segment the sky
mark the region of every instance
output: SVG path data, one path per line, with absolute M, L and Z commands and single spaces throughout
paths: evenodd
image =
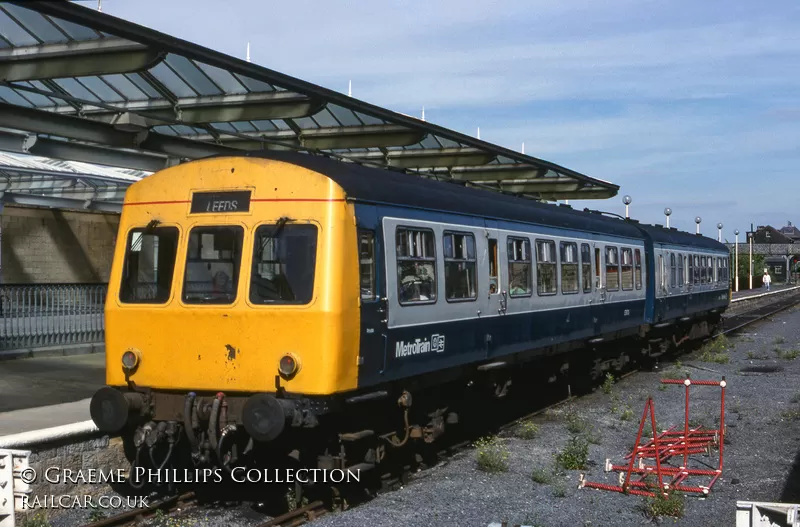
M 619 185 L 619 195 L 608 200 L 570 201 L 571 205 L 624 214 L 623 195 L 632 196 L 631 216 L 647 223 L 664 223 L 664 207 L 672 208 L 671 226 L 694 232 L 696 215 L 702 217 L 701 233 L 717 238 L 717 222 L 724 223 L 723 240 L 733 241 L 735 228 L 746 233 L 751 224 L 781 226 L 800 223 L 800 183 L 797 172 L 800 155 L 800 1 L 784 0 L 766 2 L 702 0 L 607 0 L 405 1 L 293 2 L 182 0 L 104 0 L 102 11 L 243 59 L 249 42 L 254 63 L 345 93 L 351 80 L 354 98 L 417 117 L 424 106 L 426 120 L 471 135 L 514 150 L 525 144 L 525 153 Z

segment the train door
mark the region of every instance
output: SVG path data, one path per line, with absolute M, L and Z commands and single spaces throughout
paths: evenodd
M 388 336 L 387 321 L 388 317 L 385 285 L 384 246 L 378 215 L 375 206 L 362 206 L 357 207 L 357 250 L 359 270 L 361 310 L 360 315 L 359 384 L 370 384 L 378 381 L 385 366 L 385 349 Z
M 479 285 L 481 297 L 481 308 L 480 313 L 481 323 L 484 330 L 484 339 L 487 357 L 496 346 L 498 338 L 497 328 L 501 326 L 497 317 L 505 316 L 508 305 L 508 284 L 505 248 L 505 235 L 501 235 L 495 222 L 487 220 L 485 232 L 485 252 L 481 267 L 486 273 L 486 279 L 482 281 L 485 286 Z
M 602 332 L 603 322 L 603 305 L 606 299 L 605 284 L 603 273 L 603 245 L 595 243 L 592 246 L 592 265 L 591 276 L 592 282 L 591 299 L 590 303 L 591 307 L 591 313 L 594 329 L 592 334 L 597 335 Z

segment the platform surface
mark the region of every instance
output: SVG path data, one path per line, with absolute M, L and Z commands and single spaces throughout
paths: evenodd
M 97 389 L 105 385 L 105 354 L 96 353 L 83 355 L 26 358 L 0 361 L 0 414 L 12 411 L 74 402 L 91 397 Z

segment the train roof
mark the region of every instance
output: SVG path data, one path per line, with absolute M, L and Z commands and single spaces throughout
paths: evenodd
M 652 225 L 640 224 L 639 227 L 646 231 L 650 236 L 654 243 L 698 247 L 720 251 L 728 251 L 727 247 L 723 244 L 710 238 L 700 235 L 692 234 L 672 228 L 668 229 L 659 225 Z
M 565 205 L 557 205 L 539 202 L 473 187 L 465 187 L 452 182 L 438 181 L 404 173 L 339 161 L 325 157 L 291 152 L 273 151 L 245 152 L 246 157 L 264 158 L 294 164 L 325 175 L 342 187 L 349 198 L 359 201 L 387 204 L 528 223 L 642 239 L 642 229 L 646 230 L 654 239 L 666 243 L 700 246 L 716 249 L 725 247 L 716 241 L 671 229 L 667 231 L 662 228 L 647 226 L 607 216 L 600 213 L 577 210 Z

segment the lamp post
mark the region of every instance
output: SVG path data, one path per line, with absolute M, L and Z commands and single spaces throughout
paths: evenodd
M 738 292 L 739 290 L 738 255 L 738 237 L 740 232 L 737 228 L 735 231 L 736 242 L 735 245 L 735 291 Z
M 753 237 L 754 233 L 752 231 L 752 224 L 751 226 L 751 231 L 747 233 L 749 244 L 749 289 L 753 289 L 753 266 L 752 255 Z
M 670 226 L 670 219 L 669 219 L 672 212 L 671 208 L 668 207 L 664 209 L 664 213 L 666 218 L 666 228 L 669 228 Z
M 696 234 L 700 234 L 700 223 L 702 222 L 702 218 L 699 216 L 698 215 L 695 219 L 696 227 Z
M 721 222 L 717 224 L 718 232 L 718 242 L 722 243 L 721 242 L 721 233 L 723 226 L 723 222 L 722 224 Z
M 629 206 L 631 202 L 632 204 L 632 199 L 630 195 L 625 195 L 623 198 L 623 203 L 625 204 L 626 210 L 625 208 L 626 219 L 629 219 Z

